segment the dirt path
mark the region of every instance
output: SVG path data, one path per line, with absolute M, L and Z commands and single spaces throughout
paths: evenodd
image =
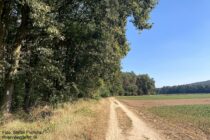
M 108 131 L 106 136 L 106 140 L 163 140 L 157 132 L 148 126 L 147 125 L 145 122 L 138 117 L 124 105 L 115 99 L 111 97 L 110 102 L 111 102 L 110 109 L 110 115 L 109 126 Z M 132 128 L 129 132 L 129 134 L 123 134 L 121 129 L 119 126 L 117 117 L 115 108 L 120 107 L 132 121 Z

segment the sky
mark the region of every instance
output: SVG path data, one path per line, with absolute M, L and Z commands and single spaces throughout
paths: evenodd
M 128 22 L 127 27 L 126 26 L 127 31 L 126 35 L 131 48 L 130 52 L 128 54 L 122 61 L 122 71 L 132 71 L 138 74 L 148 74 L 155 79 L 156 83 L 156 87 L 178 85 L 202 81 L 210 80 L 210 0 L 159 0 L 159 3 L 156 7 L 152 12 L 150 22 L 154 24 L 151 30 L 145 30 L 141 33 L 135 28 L 131 22 Z

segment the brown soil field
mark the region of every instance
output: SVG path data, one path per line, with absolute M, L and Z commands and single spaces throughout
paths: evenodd
M 178 99 L 162 100 L 129 100 L 121 99 L 120 101 L 126 104 L 131 107 L 147 107 L 162 106 L 166 106 L 183 105 L 194 105 L 198 104 L 196 105 L 203 104 L 210 104 L 210 99 Z
M 147 108 L 158 106 L 163 106 L 184 105 L 203 104 L 210 104 L 210 99 L 183 99 L 163 100 L 123 100 L 125 99 L 119 101 L 126 105 L 127 105 L 129 109 L 130 109 L 142 119 L 146 122 L 148 126 L 149 126 L 155 130 L 160 134 L 167 140 L 210 140 L 210 136 L 206 134 L 201 130 L 198 128 L 193 127 L 191 124 L 185 123 L 179 123 L 163 119 L 147 111 Z

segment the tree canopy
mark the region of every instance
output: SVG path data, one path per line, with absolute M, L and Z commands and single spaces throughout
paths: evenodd
M 9 112 L 19 107 L 23 107 L 26 112 L 31 106 L 43 103 L 56 103 L 64 101 L 70 101 L 82 97 L 96 97 L 102 95 L 112 95 L 117 94 L 121 91 L 119 79 L 120 71 L 120 60 L 129 52 L 129 46 L 125 36 L 126 28 L 127 18 L 132 17 L 131 21 L 136 27 L 140 31 L 151 28 L 152 24 L 148 22 L 150 13 L 156 4 L 156 0 L 76 0 L 0 0 L 0 89 L 1 109 L 5 112 Z
M 127 73 L 122 73 L 122 85 L 123 91 L 121 95 L 129 96 L 146 95 L 150 95 L 155 94 L 155 82 L 153 78 L 151 78 L 146 74 L 141 75 L 137 75 L 133 72 L 125 72 Z

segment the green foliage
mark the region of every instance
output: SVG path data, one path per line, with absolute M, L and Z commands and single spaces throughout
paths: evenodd
M 150 95 L 155 94 L 155 83 L 154 79 L 151 78 L 147 75 L 140 75 L 137 77 L 136 84 L 138 87 L 138 95 L 145 95 L 149 94 Z
M 99 92 L 98 90 L 100 96 L 102 97 L 106 97 L 110 96 L 110 91 L 103 81 L 101 81 L 101 87 L 99 88 Z
M 135 73 L 131 72 L 125 72 L 127 73 L 122 73 L 122 83 L 124 91 L 124 94 L 121 95 L 129 96 L 134 95 L 134 96 L 139 95 L 150 95 L 155 94 L 155 81 L 147 75 L 136 75 Z
M 0 9 L 0 30 L 0 38 L 0 50 L 4 50 L 0 54 L 0 59 L 5 61 L 0 63 L 0 74 L 3 82 L 0 83 L 0 88 L 11 93 L 9 99 L 4 91 L 0 96 L 4 100 L 4 104 L 9 103 L 12 99 L 12 105 L 14 109 L 24 106 L 25 110 L 34 105 L 38 105 L 44 103 L 50 103 L 54 104 L 65 101 L 71 101 L 81 97 L 90 98 L 97 98 L 101 96 L 106 97 L 112 95 L 124 94 L 121 80 L 120 63 L 121 59 L 129 52 L 129 46 L 126 39 L 126 31 L 125 27 L 127 23 L 127 18 L 132 17 L 132 21 L 139 31 L 151 28 L 151 24 L 148 22 L 149 14 L 154 7 L 156 2 L 152 0 L 134 1 L 112 0 L 81 0 L 77 1 L 55 0 L 22 0 L 20 1 L 5 1 Z M 138 90 L 131 85 L 128 89 L 128 95 Z
M 136 84 L 136 77 L 135 73 L 131 72 L 132 73 L 122 73 L 122 80 L 124 92 L 124 95 L 128 96 L 131 95 L 137 95 L 137 92 L 138 88 Z

